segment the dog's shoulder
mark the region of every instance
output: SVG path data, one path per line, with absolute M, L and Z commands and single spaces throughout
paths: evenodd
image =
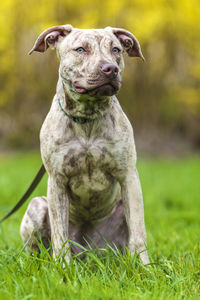
M 122 135 L 125 137 L 133 137 L 133 129 L 132 125 L 122 108 L 117 98 L 113 96 L 113 100 L 111 108 L 109 115 L 109 117 L 113 124 L 114 131 L 118 134 Z

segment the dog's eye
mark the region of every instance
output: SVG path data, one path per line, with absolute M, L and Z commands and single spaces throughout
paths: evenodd
M 113 54 L 114 53 L 120 53 L 121 51 L 119 48 L 115 47 L 112 49 Z
M 80 48 L 75 49 L 76 52 L 81 53 L 86 52 L 86 50 L 82 47 L 78 47 Z

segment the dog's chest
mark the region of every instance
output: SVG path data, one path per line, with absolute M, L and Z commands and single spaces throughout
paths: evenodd
M 129 162 L 129 150 L 130 146 L 129 131 L 129 127 L 126 123 L 126 118 L 119 112 L 112 111 L 112 118 L 110 117 L 111 113 L 105 118 L 92 124 L 78 125 L 74 123 L 69 123 L 59 112 L 57 118 L 53 115 L 49 114 L 42 128 L 40 137 L 41 139 L 41 150 L 43 161 L 49 175 L 55 178 L 58 182 L 62 181 L 64 184 L 58 186 L 65 189 L 68 196 L 70 204 L 70 220 L 75 222 L 94 221 L 101 219 L 110 213 L 117 202 L 121 197 L 121 189 L 120 184 L 125 178 Z M 114 115 L 120 114 L 119 121 L 116 121 Z
M 95 138 L 86 140 L 82 139 L 75 139 L 69 142 L 69 144 L 65 146 L 63 145 L 64 149 L 63 150 L 63 166 L 65 170 L 65 174 L 70 177 L 77 173 L 77 174 L 81 172 L 87 173 L 89 178 L 91 177 L 94 169 L 101 169 L 106 171 L 111 170 L 115 163 L 117 163 L 117 156 L 115 155 L 116 149 L 113 148 L 117 147 L 113 141 L 108 141 L 102 138 Z
M 122 169 L 122 155 L 119 141 L 109 141 L 103 138 L 87 139 L 89 140 L 75 139 L 71 141 L 67 145 L 63 145 L 60 149 L 59 154 L 63 156 L 62 165 L 62 172 L 68 177 L 67 187 L 67 191 L 70 198 L 70 218 L 75 220 L 79 219 L 91 220 L 91 218 L 94 220 L 106 216 L 111 211 L 115 204 L 120 198 L 120 186 L 116 174 Z

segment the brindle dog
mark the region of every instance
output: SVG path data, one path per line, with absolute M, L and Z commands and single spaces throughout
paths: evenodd
M 65 250 L 69 247 L 69 239 L 88 247 L 86 240 L 95 247 L 105 247 L 105 240 L 121 249 L 127 245 L 132 253 L 139 252 L 142 260 L 145 264 L 149 263 L 146 247 L 146 238 L 143 209 L 142 192 L 136 166 L 136 152 L 132 126 L 123 111 L 115 95 L 121 86 L 121 76 L 124 66 L 122 54 L 125 50 L 129 56 L 143 58 L 138 40 L 129 32 L 123 29 L 108 27 L 104 29 L 77 29 L 69 25 L 51 27 L 43 32 L 38 38 L 31 52 L 36 51 L 43 52 L 49 47 L 56 50 L 60 63 L 57 90 L 50 110 L 44 122 L 40 133 L 41 151 L 42 159 L 48 175 L 48 186 L 47 197 L 39 197 L 32 199 L 22 221 L 21 228 L 21 236 L 25 243 L 32 237 L 27 246 L 27 250 L 38 249 L 37 240 L 33 233 L 35 229 L 40 234 L 45 246 L 49 246 L 50 240 L 52 240 L 54 258 L 66 252 L 65 257 L 67 262 L 70 257 L 70 252 Z M 80 251 L 77 246 L 71 245 L 72 254 Z

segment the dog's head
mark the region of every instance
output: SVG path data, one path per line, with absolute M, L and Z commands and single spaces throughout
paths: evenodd
M 60 66 L 59 73 L 62 79 L 65 90 L 75 99 L 80 100 L 85 98 L 93 100 L 97 98 L 99 99 L 116 94 L 121 85 L 121 75 L 124 68 L 124 63 L 122 54 L 124 50 L 132 57 L 139 57 L 144 60 L 139 43 L 133 34 L 123 29 L 108 27 L 104 29 L 78 29 L 74 28 L 70 25 L 52 27 L 44 31 L 37 39 L 34 46 L 30 52 L 30 54 L 34 51 L 44 52 L 49 47 L 57 50 L 57 54 L 60 60 Z

